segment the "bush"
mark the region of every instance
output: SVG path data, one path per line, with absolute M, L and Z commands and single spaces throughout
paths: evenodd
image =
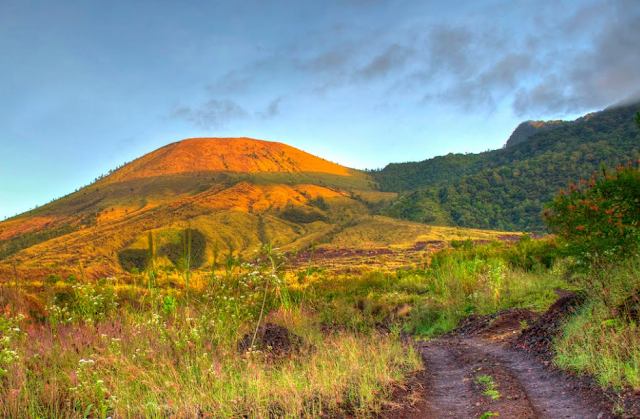
M 329 208 L 326 202 L 322 196 L 319 196 L 315 198 L 308 201 L 309 204 L 314 206 L 318 208 L 323 211 L 327 211 Z
M 589 182 L 582 180 L 579 185 L 570 184 L 568 193 L 563 190 L 548 207 L 544 215 L 550 230 L 555 233 L 564 240 L 569 254 L 575 257 L 583 267 L 590 269 L 603 267 L 611 262 L 624 259 L 636 253 L 640 244 L 640 172 L 637 165 L 630 164 L 618 167 L 614 173 L 610 174 L 603 168 L 602 174 L 595 174 Z
M 149 254 L 148 250 L 144 249 L 124 249 L 118 253 L 119 263 L 124 271 L 131 272 L 135 269 L 142 271 L 146 269 L 149 263 Z
M 293 207 L 288 207 L 280 214 L 280 218 L 294 223 L 298 223 L 305 224 L 314 222 L 319 221 L 327 221 L 327 217 L 317 211 L 311 209 L 307 210 L 301 208 Z
M 504 258 L 514 268 L 518 268 L 527 271 L 532 271 L 541 268 L 551 269 L 555 262 L 565 256 L 559 247 L 557 241 L 552 239 L 540 240 L 533 240 L 529 235 L 523 234 L 516 244 L 508 248 L 504 252 Z

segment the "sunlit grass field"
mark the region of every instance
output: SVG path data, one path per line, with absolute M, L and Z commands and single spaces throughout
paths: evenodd
M 515 306 L 544 312 L 556 299 L 555 288 L 576 288 L 579 283 L 552 240 L 532 241 L 526 236 L 513 245 L 495 241 L 478 247 L 470 240 L 457 242 L 430 257 L 429 264 L 417 263 L 404 269 L 338 273 L 320 268 L 310 258 L 309 265 L 291 268 L 286 255 L 266 245 L 250 263 L 242 263 L 231 254 L 217 266 L 191 270 L 187 264 L 179 267 L 153 266 L 139 274 L 89 280 L 78 275 L 51 275 L 38 281 L 5 280 L 0 288 L 0 417 L 14 418 L 167 418 L 275 418 L 374 417 L 397 402 L 393 395 L 424 367 L 406 334 L 425 338 L 447 332 L 468 314 L 486 314 Z M 558 364 L 594 374 L 605 384 L 638 388 L 638 331 L 634 324 L 605 320 L 611 316 L 601 308 L 613 305 L 593 299 L 582 315 L 572 318 L 558 344 Z M 632 267 L 618 275 L 626 291 L 638 284 Z M 276 325 L 285 335 L 284 340 L 266 341 L 266 325 Z M 607 356 L 595 356 L 594 348 L 605 343 Z M 621 288 L 618 297 L 628 293 Z

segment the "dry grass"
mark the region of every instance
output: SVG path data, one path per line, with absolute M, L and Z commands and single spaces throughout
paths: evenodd
M 94 283 L 75 282 L 72 278 L 51 278 L 44 282 L 5 284 L 0 290 L 0 332 L 4 337 L 0 344 L 0 416 L 11 418 L 33 417 L 64 418 L 213 417 L 217 418 L 324 417 L 328 414 L 369 417 L 379 411 L 389 398 L 393 387 L 403 382 L 407 374 L 421 368 L 421 360 L 412 348 L 402 344 L 395 334 L 377 332 L 372 322 L 357 331 L 346 329 L 327 334 L 321 324 L 324 297 L 285 285 L 277 255 L 261 264 L 220 272 L 215 277 L 199 274 L 190 279 L 188 289 L 183 273 L 156 272 L 158 287 L 148 288 L 144 276 L 128 281 L 109 279 Z M 246 333 L 251 333 L 259 320 L 264 296 L 269 320 L 285 326 L 302 342 L 288 355 L 281 356 L 261 347 L 239 352 L 237 341 Z

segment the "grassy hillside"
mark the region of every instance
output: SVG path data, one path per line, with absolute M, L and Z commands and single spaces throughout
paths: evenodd
M 391 216 L 415 221 L 446 225 L 450 224 L 466 227 L 519 231 L 526 230 L 539 232 L 544 230 L 540 215 L 546 202 L 569 183 L 587 179 L 604 165 L 611 168 L 637 158 L 640 141 L 640 129 L 634 124 L 635 112 L 640 108 L 640 104 L 607 109 L 572 122 L 548 125 L 534 133 L 524 141 L 502 149 L 479 154 L 461 155 L 448 155 L 417 163 L 392 164 L 371 175 L 380 183 L 380 190 L 402 192 L 401 196 L 387 212 Z
M 91 185 L 51 203 L 0 223 L 0 264 L 13 276 L 13 265 L 23 276 L 30 277 L 22 271 L 29 267 L 39 274 L 44 266 L 61 273 L 71 269 L 80 275 L 98 277 L 126 271 L 146 269 L 152 255 L 160 266 L 175 267 L 184 252 L 182 236 L 188 229 L 202 241 L 197 250 L 198 265 L 212 266 L 232 254 L 243 259 L 251 258 L 254 250 L 267 243 L 289 250 L 304 249 L 316 243 L 325 248 L 367 249 L 381 247 L 411 248 L 415 243 L 433 235 L 429 226 L 378 216 L 397 197 L 397 193 L 376 191 L 374 181 L 367 173 L 342 167 L 282 144 L 242 138 L 238 139 L 192 139 L 169 145 L 146 155 L 122 167 Z M 451 237 L 481 239 L 499 234 L 470 231 L 453 235 L 444 233 L 437 235 L 447 240 Z M 154 245 L 154 255 L 149 254 L 149 233 Z
M 354 193 L 367 190 L 371 206 L 384 199 L 390 199 L 389 195 L 373 191 L 371 179 L 363 172 L 346 168 L 282 144 L 249 139 L 204 139 L 200 138 L 174 143 L 146 155 L 120 168 L 89 186 L 53 202 L 0 223 L 0 259 L 17 265 L 74 266 L 81 264 L 90 270 L 92 265 L 99 265 L 102 272 L 119 269 L 119 253 L 124 249 L 136 249 L 149 231 L 163 239 L 165 231 L 182 230 L 188 225 L 204 234 L 209 249 L 218 241 L 220 249 L 247 252 L 267 240 L 282 245 L 294 243 L 304 236 L 321 234 L 328 227 L 309 223 L 313 220 L 321 220 L 326 224 L 345 222 L 355 214 L 368 211 L 364 201 L 356 199 Z M 297 212 L 303 216 L 291 222 L 286 215 Z

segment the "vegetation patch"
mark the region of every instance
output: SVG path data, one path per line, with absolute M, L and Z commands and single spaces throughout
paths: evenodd
M 76 223 L 58 226 L 46 227 L 25 233 L 19 235 L 10 239 L 0 241 L 0 260 L 6 259 L 12 255 L 22 250 L 46 241 L 78 231 L 81 227 Z
M 493 378 L 489 375 L 479 375 L 476 382 L 484 388 L 483 393 L 488 396 L 493 400 L 497 399 L 501 397 L 497 384 L 494 382 Z
M 133 272 L 135 268 L 136 272 L 141 272 L 148 268 L 150 261 L 149 251 L 145 249 L 122 249 L 118 254 L 118 258 L 120 265 L 125 272 Z
M 160 253 L 166 256 L 175 266 L 184 267 L 187 263 L 193 268 L 199 268 L 205 260 L 206 244 L 206 238 L 204 234 L 197 229 L 187 228 L 179 233 L 180 239 L 180 243 L 168 243 L 161 246 Z
M 281 219 L 295 223 L 304 224 L 312 223 L 317 221 L 321 221 L 325 222 L 328 220 L 327 217 L 318 211 L 313 209 L 291 206 L 286 207 L 279 215 Z

